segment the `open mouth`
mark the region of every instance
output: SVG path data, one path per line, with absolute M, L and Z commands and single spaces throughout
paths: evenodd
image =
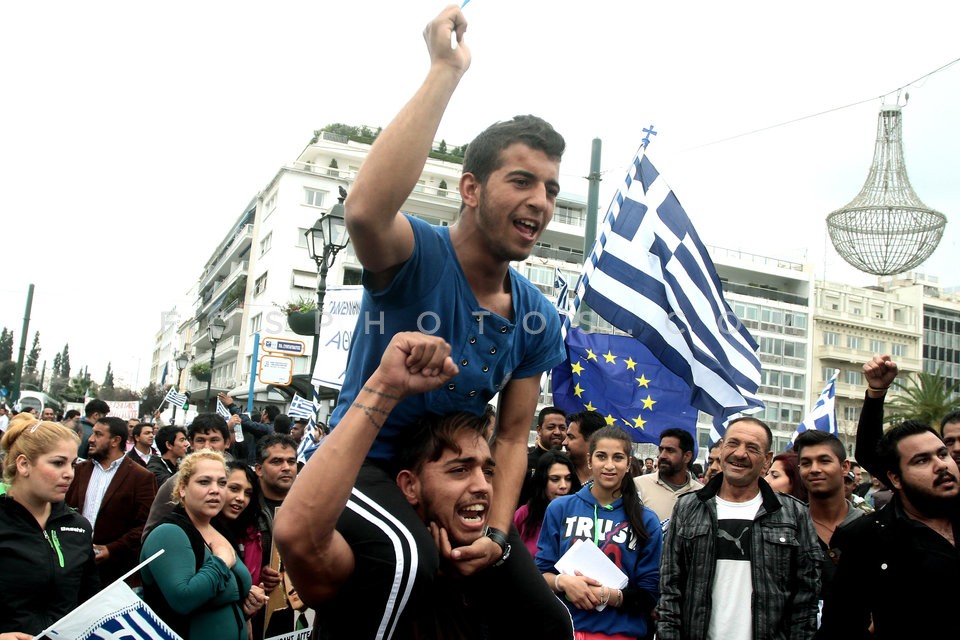
M 531 241 L 535 240 L 540 227 L 536 222 L 529 220 L 517 220 L 513 222 L 516 229 L 517 228 L 524 237 Z
M 464 523 L 473 526 L 479 526 L 484 522 L 487 509 L 486 505 L 482 504 L 471 504 L 457 511 L 458 515 Z

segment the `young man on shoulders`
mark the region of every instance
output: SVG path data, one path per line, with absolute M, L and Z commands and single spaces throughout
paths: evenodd
M 471 574 L 507 557 L 507 536 L 524 475 L 528 434 L 539 396 L 541 374 L 565 359 L 557 311 L 541 292 L 509 265 L 528 257 L 552 218 L 559 187 L 559 163 L 565 144 L 562 137 L 540 117 L 524 116 L 493 124 L 467 146 L 459 188 L 462 204 L 459 219 L 453 227 L 434 226 L 399 212 L 419 180 L 444 111 L 471 59 L 464 37 L 467 22 L 458 7 L 450 5 L 423 32 L 432 64 L 421 87 L 375 141 L 345 202 L 345 223 L 362 269 L 365 290 L 339 399 L 330 421 L 332 431 L 363 392 L 363 383 L 373 374 L 393 334 L 417 330 L 444 338 L 461 373 L 441 388 L 409 396 L 384 419 L 358 477 L 356 489 L 337 527 L 356 552 L 371 553 L 383 570 L 367 599 L 370 613 L 388 618 L 404 609 L 404 593 L 433 580 L 439 565 L 437 550 L 419 518 L 393 482 L 392 464 L 411 430 L 425 415 L 465 411 L 481 416 L 492 396 L 499 395 L 496 447 L 500 471 L 495 478 L 497 500 L 490 507 L 488 535 L 453 551 L 452 559 L 461 573 Z M 528 555 L 530 589 L 547 588 L 524 547 L 513 553 Z

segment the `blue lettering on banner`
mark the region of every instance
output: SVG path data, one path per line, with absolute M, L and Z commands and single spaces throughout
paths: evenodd
M 349 351 L 352 335 L 352 331 L 339 331 L 330 338 L 324 346 L 325 347 L 332 345 L 336 345 L 337 348 L 344 351 Z

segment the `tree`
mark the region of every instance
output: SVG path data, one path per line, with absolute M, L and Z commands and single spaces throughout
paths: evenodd
M 97 393 L 97 398 L 106 401 L 129 401 L 141 399 L 141 394 L 138 392 L 123 386 L 117 387 L 112 387 L 101 386 Z
M 23 374 L 26 375 L 36 374 L 37 366 L 39 359 L 41 349 L 39 345 L 39 334 L 38 330 L 35 334 L 33 342 L 24 364 Z
M 101 386 L 101 389 L 114 389 L 114 376 L 112 371 L 112 367 L 110 362 L 108 362 L 108 366 L 106 372 L 104 380 Z
M 60 353 L 56 353 L 53 359 L 52 370 L 52 378 L 55 379 L 61 377 L 61 368 L 62 356 Z
M 0 362 L 13 360 L 13 343 L 14 335 L 12 331 L 9 331 L 4 327 L 0 336 Z
M 69 347 L 66 343 L 62 351 L 61 364 L 61 373 L 62 377 L 68 378 L 70 375 L 70 370 Z
M 0 361 L 0 386 L 6 386 L 9 390 L 12 386 L 15 375 L 16 367 L 16 362 L 9 360 Z
M 146 415 L 150 415 L 161 405 L 166 394 L 162 386 L 155 383 L 150 383 L 141 391 L 141 414 Z
M 68 401 L 77 402 L 83 402 L 86 396 L 96 396 L 97 392 L 97 386 L 86 376 L 81 374 L 71 378 L 63 393 L 63 398 Z
M 938 431 L 941 419 L 950 412 L 960 408 L 960 383 L 948 385 L 939 372 L 934 374 L 922 372 L 908 374 L 905 381 L 896 380 L 892 385 L 899 391 L 899 395 L 888 403 L 887 421 L 895 424 L 907 419 L 919 419 L 931 425 Z
M 441 140 L 438 146 L 438 151 L 442 154 L 446 154 L 447 152 L 447 144 L 445 140 Z

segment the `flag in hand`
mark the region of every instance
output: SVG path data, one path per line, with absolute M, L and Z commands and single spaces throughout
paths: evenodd
M 302 397 L 295 393 L 292 399 L 287 412 L 288 416 L 295 419 L 300 418 L 310 418 L 316 416 L 317 407 L 313 402 Z
M 611 203 L 602 228 L 578 284 L 576 305 L 581 299 L 608 322 L 642 342 L 656 358 L 689 385 L 691 405 L 722 420 L 738 411 L 762 408 L 762 403 L 756 396 L 760 380 L 760 363 L 755 352 L 758 346 L 725 301 L 719 278 L 711 259 L 682 206 L 641 148 L 626 179 Z M 712 433 L 711 441 L 716 441 L 723 433 Z
M 188 397 L 184 394 L 178 393 L 175 388 L 171 388 L 165 397 L 165 401 L 170 402 L 174 406 L 179 407 L 185 410 L 188 408 Z
M 684 428 L 696 437 L 697 409 L 690 404 L 690 389 L 684 381 L 658 361 L 642 343 L 628 336 L 587 333 L 576 327 L 569 327 L 565 339 L 568 359 L 553 370 L 553 404 L 570 413 L 593 409 L 604 415 L 608 424 L 616 424 L 624 428 L 636 442 L 659 443 L 661 430 L 673 427 Z
M 123 580 L 118 580 L 75 609 L 66 616 L 37 636 L 58 639 L 71 639 L 107 640 L 123 638 L 139 638 L 155 640 L 182 640 L 182 638 L 163 622 L 149 606 L 139 598 Z
M 838 436 L 838 429 L 835 404 L 835 385 L 838 371 L 835 371 L 818 398 L 814 406 L 797 427 L 787 448 L 789 451 L 799 434 L 809 430 L 824 431 Z
M 223 417 L 225 420 L 229 420 L 231 415 L 229 410 L 222 402 L 219 397 L 217 397 L 216 408 L 216 413 Z

